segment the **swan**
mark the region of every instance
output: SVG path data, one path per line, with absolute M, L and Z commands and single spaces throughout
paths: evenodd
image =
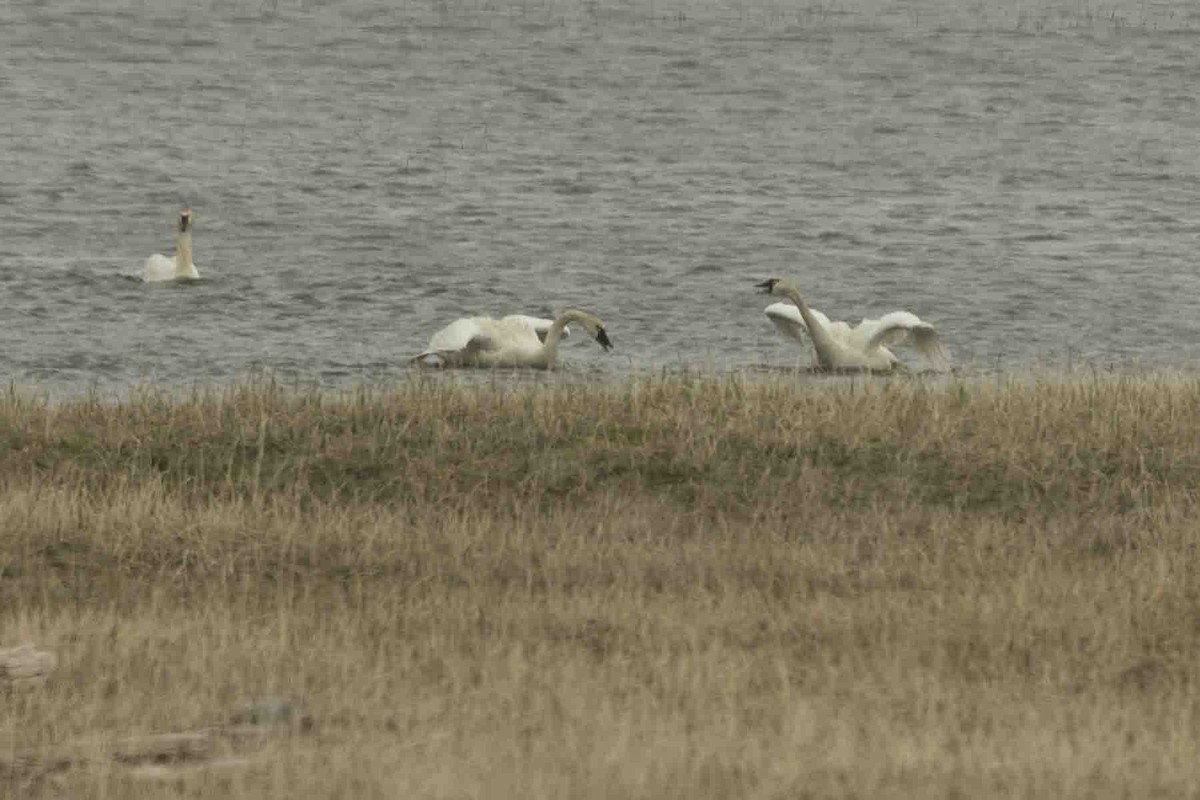
M 411 359 L 410 363 L 428 366 L 457 367 L 527 367 L 547 369 L 556 361 L 559 342 L 565 335 L 568 323 L 577 323 L 606 350 L 612 349 L 612 344 L 600 319 L 588 312 L 577 309 L 568 309 L 560 313 L 547 327 L 541 326 L 546 320 L 513 314 L 498 320 L 487 317 L 471 317 L 457 320 L 433 335 L 426 350 Z
M 192 260 L 192 232 L 193 220 L 191 208 L 183 208 L 180 213 L 177 231 L 175 256 L 169 257 L 156 253 L 146 259 L 139 274 L 144 282 L 154 282 L 184 279 L 198 279 L 200 276 Z
M 889 348 L 911 338 L 918 349 L 936 370 L 943 371 L 949 369 L 949 353 L 942 344 L 935 328 L 910 312 L 902 311 L 891 312 L 878 319 L 863 319 L 855 328 L 842 321 L 830 321 L 826 315 L 808 306 L 798 289 L 782 279 L 773 278 L 755 286 L 770 294 L 785 297 L 792 302 L 776 302 L 765 309 L 766 315 L 784 335 L 802 342 L 806 332 L 811 339 L 819 367 L 825 369 L 863 369 L 875 371 L 893 370 L 900 362 Z

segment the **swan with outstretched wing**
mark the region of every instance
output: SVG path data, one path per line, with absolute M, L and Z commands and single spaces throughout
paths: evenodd
M 890 348 L 910 340 L 934 368 L 940 371 L 949 369 L 949 354 L 934 327 L 908 311 L 891 312 L 878 319 L 863 319 L 855 328 L 842 321 L 830 321 L 826 315 L 809 307 L 797 288 L 783 280 L 774 278 L 756 285 L 769 294 L 786 297 L 790 302 L 774 303 L 765 309 L 766 315 L 785 336 L 801 341 L 807 336 L 812 342 L 818 365 L 825 369 L 860 369 L 886 371 L 895 368 L 900 362 Z

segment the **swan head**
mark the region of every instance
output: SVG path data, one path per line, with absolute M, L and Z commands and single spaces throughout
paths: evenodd
M 190 231 L 192 224 L 192 210 L 189 208 L 183 208 L 181 211 L 178 226 L 179 233 L 186 233 Z
M 763 293 L 770 294 L 782 294 L 785 288 L 790 288 L 790 286 L 785 280 L 777 278 L 771 278 L 754 286 L 757 288 L 763 289 Z
M 585 318 L 581 320 L 581 324 L 592 338 L 606 351 L 611 350 L 613 346 L 609 338 L 602 322 L 597 318 L 588 315 L 589 318 Z
M 569 309 L 562 313 L 566 318 L 578 323 L 605 351 L 612 349 L 613 345 L 607 334 L 602 321 L 591 313 L 577 309 Z

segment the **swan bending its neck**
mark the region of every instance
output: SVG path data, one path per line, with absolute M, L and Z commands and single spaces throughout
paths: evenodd
M 556 317 L 545 332 L 543 342 L 541 330 L 530 324 L 530 318 L 517 315 L 499 319 L 481 317 L 460 319 L 434 334 L 426 350 L 410 360 L 420 365 L 450 367 L 527 367 L 547 369 L 556 361 L 560 342 L 567 334 L 567 324 L 578 324 L 607 351 L 613 346 L 600 320 L 588 312 L 578 309 L 567 309 Z
M 596 317 L 588 312 L 578 309 L 566 309 L 555 318 L 541 345 L 542 355 L 546 366 L 555 362 L 559 345 L 563 337 L 566 326 L 573 322 L 582 326 L 601 346 L 606 351 L 613 348 L 601 321 Z

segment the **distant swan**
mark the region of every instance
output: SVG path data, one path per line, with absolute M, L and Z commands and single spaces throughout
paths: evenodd
M 176 255 L 170 258 L 156 253 L 147 258 L 139 274 L 143 281 L 152 282 L 199 278 L 199 274 L 192 260 L 192 212 L 190 208 L 184 208 L 180 213 L 176 241 Z
M 901 343 L 911 337 L 915 345 L 935 369 L 942 371 L 949 369 L 949 355 L 933 326 L 926 323 L 910 312 L 902 311 L 891 312 L 878 319 L 864 319 L 854 328 L 841 321 L 831 321 L 822 313 L 809 307 L 797 289 L 782 279 L 771 279 L 756 285 L 767 293 L 788 298 L 792 303 L 779 302 L 767 307 L 764 312 L 784 335 L 802 342 L 805 332 L 811 339 L 819 366 L 824 369 L 863 369 L 877 371 L 892 370 L 900 361 L 888 348 Z
M 548 321 L 521 315 L 511 315 L 498 320 L 486 317 L 474 317 L 457 320 L 433 335 L 426 350 L 413 358 L 410 362 L 426 366 L 455 367 L 518 367 L 549 368 L 556 360 L 559 341 L 566 336 L 566 326 L 570 323 L 579 323 L 606 351 L 612 347 L 601 320 L 588 312 L 577 309 L 568 309 L 559 314 L 547 327 L 541 324 Z

